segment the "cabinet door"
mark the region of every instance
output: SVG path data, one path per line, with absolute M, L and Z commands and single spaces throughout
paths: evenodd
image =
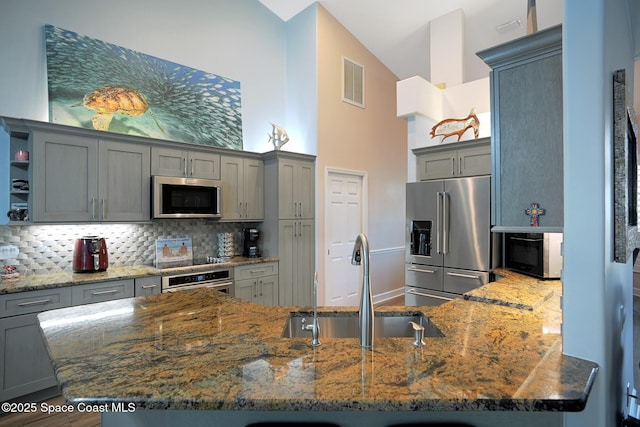
M 297 274 L 296 261 L 297 263 L 297 248 L 296 244 L 297 232 L 299 221 L 291 220 L 281 220 L 279 223 L 278 250 L 279 264 L 279 291 L 278 304 L 284 306 L 291 306 L 295 305 L 295 301 L 294 288 L 296 284 Z
M 313 220 L 280 220 L 279 225 L 279 285 L 279 304 L 287 306 L 292 305 L 312 305 L 313 278 L 315 269 L 314 247 L 315 229 Z
M 236 280 L 234 286 L 234 296 L 243 300 L 251 302 L 255 301 L 256 297 L 256 289 L 257 279 L 247 279 L 243 280 Z
M 134 294 L 136 297 L 141 296 L 145 296 L 157 294 L 161 294 L 161 278 L 157 276 L 153 276 L 149 277 L 145 277 L 139 278 L 134 279 L 134 283 L 135 289 Z
M 83 222 L 96 220 L 98 211 L 98 141 L 82 137 L 44 132 L 33 132 L 33 209 L 32 218 L 34 222 Z
M 258 279 L 259 294 L 259 298 L 258 302 L 261 304 L 271 306 L 278 306 L 278 276 L 265 276 L 265 277 Z
M 40 331 L 36 313 L 0 319 L 0 375 L 0 401 L 4 401 L 48 388 L 57 384 L 53 368 Z
M 221 156 L 218 154 L 195 151 L 189 153 L 187 165 L 187 175 L 191 177 L 216 180 L 220 180 L 221 174 L 220 166 Z
M 244 208 L 243 201 L 243 165 L 242 158 L 229 156 L 221 156 L 222 205 L 221 207 L 223 220 L 227 220 L 240 219 Z
M 188 152 L 183 150 L 160 147 L 153 147 L 151 151 L 151 173 L 154 175 L 183 177 L 186 176 L 187 170 L 187 162 Z
M 150 219 L 150 150 L 149 146 L 109 141 L 100 141 L 99 164 L 100 171 L 99 182 L 99 219 L 107 221 L 144 221 Z
M 279 219 L 312 218 L 315 216 L 315 167 L 313 163 L 309 162 L 286 159 L 280 159 L 278 167 L 278 187 Z
M 124 280 L 110 281 L 74 286 L 72 289 L 72 305 L 77 305 L 101 302 L 123 298 L 134 297 L 134 283 L 133 279 L 126 279 Z
M 491 175 L 491 149 L 489 145 L 482 147 L 477 147 L 465 149 L 460 149 L 457 151 L 458 161 L 458 174 L 461 176 L 470 176 Z
M 558 54 L 493 73 L 497 83 L 498 113 L 498 135 L 496 149 L 499 153 L 498 169 L 493 176 L 497 180 L 496 205 L 496 225 L 501 226 L 530 228 L 530 218 L 524 213 L 535 201 L 546 213 L 540 220 L 540 227 L 556 227 L 560 229 L 563 225 L 563 131 L 562 98 L 562 56 Z M 527 90 L 523 90 L 522 81 L 527 82 Z
M 297 198 L 300 204 L 299 218 L 314 218 L 316 214 L 315 209 L 316 197 L 316 171 L 315 164 L 311 162 L 298 161 L 298 171 L 296 180 L 298 185 L 296 189 Z
M 264 220 L 264 170 L 263 161 L 256 159 L 244 159 L 243 176 L 243 196 L 245 205 L 243 219 L 252 220 Z
M 295 305 L 300 305 L 309 306 L 313 304 L 313 284 L 315 269 L 315 247 L 314 243 L 315 235 L 315 228 L 313 220 L 304 220 L 299 222 L 297 241 L 296 275 L 295 290 L 296 301 Z
M 424 181 L 432 179 L 450 178 L 456 176 L 457 164 L 456 154 L 455 151 L 443 151 L 445 152 L 427 154 L 417 157 L 418 166 L 417 175 L 418 181 Z

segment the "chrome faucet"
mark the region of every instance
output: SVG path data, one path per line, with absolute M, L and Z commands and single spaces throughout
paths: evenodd
M 317 295 L 318 275 L 315 271 L 314 279 L 314 283 L 313 294 L 314 304 L 313 323 L 310 325 L 306 325 L 306 319 L 302 318 L 302 331 L 309 331 L 312 333 L 312 337 L 311 346 L 316 347 L 321 345 L 319 338 L 319 326 L 317 316 Z
M 357 236 L 353 250 L 351 263 L 354 265 L 363 265 L 363 282 L 361 292 L 361 297 L 359 314 L 360 332 L 360 346 L 366 348 L 372 348 L 374 335 L 374 310 L 369 275 L 369 249 L 368 240 L 365 234 L 362 233 Z

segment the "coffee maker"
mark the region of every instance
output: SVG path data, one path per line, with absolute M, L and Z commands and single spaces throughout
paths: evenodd
M 244 251 L 243 255 L 249 258 L 253 258 L 261 256 L 258 246 L 258 242 L 260 233 L 258 229 L 254 228 L 244 228 Z

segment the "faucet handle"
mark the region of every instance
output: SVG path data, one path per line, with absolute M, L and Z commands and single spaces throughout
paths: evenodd
M 424 330 L 425 330 L 424 326 L 418 324 L 412 321 L 409 321 L 409 324 L 411 324 L 414 330 L 415 336 L 415 340 L 412 344 L 417 347 L 425 346 L 426 344 L 423 340 L 424 334 Z

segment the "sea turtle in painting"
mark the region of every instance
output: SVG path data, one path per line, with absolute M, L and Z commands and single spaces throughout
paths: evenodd
M 108 130 L 114 114 L 118 113 L 122 115 L 139 116 L 148 111 L 151 115 L 159 129 L 164 133 L 164 129 L 160 125 L 154 114 L 149 109 L 149 105 L 144 95 L 137 90 L 127 86 L 121 85 L 107 85 L 96 89 L 86 94 L 83 98 L 82 105 L 87 108 L 96 112 L 92 117 L 93 127 L 97 130 Z

